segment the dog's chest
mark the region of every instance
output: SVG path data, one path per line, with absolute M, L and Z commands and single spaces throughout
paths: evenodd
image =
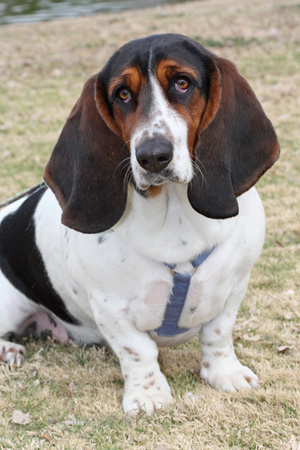
M 137 328 L 143 331 L 151 331 L 161 326 L 174 286 L 174 277 L 165 262 L 179 261 L 176 265 L 176 272 L 188 274 L 193 272 L 192 260 L 207 249 L 212 249 L 217 235 L 220 240 L 226 227 L 215 221 L 209 221 L 210 228 L 205 224 L 208 220 L 191 211 L 186 212 L 178 197 L 173 194 L 174 199 L 170 200 L 171 193 L 167 199 L 161 198 L 156 201 L 148 202 L 141 198 L 135 203 L 136 207 L 118 227 L 95 237 L 80 235 L 74 247 L 79 250 L 87 291 L 92 285 L 95 289 L 91 295 L 99 296 L 99 308 L 111 308 L 115 314 L 129 318 Z M 219 245 L 191 277 L 188 291 L 184 301 L 184 306 L 178 322 L 178 327 L 193 328 L 211 320 L 223 310 L 225 301 L 230 292 L 232 267 L 222 257 L 223 253 Z M 165 208 L 160 210 L 156 203 L 164 204 Z M 192 222 L 196 216 L 196 223 Z
M 163 262 L 154 261 L 131 248 L 119 237 L 117 232 L 110 232 L 96 237 L 80 236 L 81 246 L 85 249 L 81 252 L 81 259 L 82 275 L 74 270 L 70 270 L 73 274 L 72 278 L 79 282 L 81 277 L 85 284 L 82 290 L 90 291 L 89 298 L 93 297 L 99 305 L 100 314 L 112 314 L 117 318 L 123 318 L 132 322 L 135 327 L 142 331 L 151 331 L 160 327 L 164 319 L 166 308 L 174 288 L 174 277 L 169 267 Z M 222 261 L 220 249 L 216 248 L 203 264 L 199 266 L 191 278 L 183 309 L 178 321 L 178 327 L 191 328 L 197 330 L 201 324 L 207 323 L 222 312 L 225 301 L 232 285 L 231 275 L 232 269 L 229 264 Z M 186 274 L 192 273 L 193 269 L 191 261 L 176 265 L 176 271 Z M 69 262 L 73 259 L 69 257 Z
M 226 300 L 230 292 L 230 282 L 222 277 L 220 272 L 218 273 L 212 270 L 212 265 L 207 261 L 208 268 L 204 266 L 198 269 L 200 271 L 192 275 L 186 296 L 183 297 L 184 305 L 181 313 L 178 318 L 177 328 L 194 328 L 210 321 L 222 312 Z M 162 323 L 162 321 L 166 314 L 167 306 L 172 300 L 172 291 L 174 291 L 175 285 L 174 279 L 171 273 L 166 275 L 166 280 L 154 279 L 148 283 L 144 284 L 128 302 L 128 311 L 136 327 L 143 331 L 148 331 L 157 329 Z M 211 284 L 211 277 L 215 280 Z

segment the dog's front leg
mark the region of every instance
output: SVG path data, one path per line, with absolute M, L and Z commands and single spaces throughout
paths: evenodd
M 232 336 L 232 329 L 234 325 L 238 309 L 246 291 L 245 287 L 242 292 L 231 296 L 228 300 L 222 313 L 213 320 L 203 326 L 200 335 L 200 343 L 202 351 L 201 371 L 200 376 L 213 387 L 219 390 L 233 392 L 242 389 L 254 387 L 258 387 L 258 377 L 247 367 L 241 364 L 236 356 L 233 345 Z
M 151 339 L 147 332 L 139 331 L 130 320 L 127 313 L 123 310 L 112 307 L 112 310 L 106 306 L 109 302 L 106 297 L 101 298 L 97 297 L 97 300 L 91 300 L 91 305 L 96 322 L 104 338 L 114 351 L 119 359 L 124 380 L 124 392 L 123 405 L 124 411 L 132 414 L 136 414 L 141 410 L 149 414 L 151 414 L 158 409 L 166 407 L 174 402 L 171 391 L 166 379 L 160 369 L 157 359 L 158 355 L 158 351 L 156 343 Z

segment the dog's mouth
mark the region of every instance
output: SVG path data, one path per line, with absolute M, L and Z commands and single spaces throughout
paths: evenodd
M 168 169 L 165 169 L 165 170 L 159 173 L 148 173 L 143 175 L 142 179 L 140 179 L 138 183 L 136 180 L 136 183 L 139 189 L 144 191 L 149 189 L 150 187 L 155 186 L 161 186 L 170 183 L 185 183 L 185 181 L 180 179 L 177 175 L 174 174 L 172 170 Z

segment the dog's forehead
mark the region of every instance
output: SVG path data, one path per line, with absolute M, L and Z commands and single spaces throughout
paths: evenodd
M 158 63 L 165 59 L 170 59 L 184 65 L 195 68 L 200 72 L 204 72 L 205 68 L 205 60 L 206 56 L 203 47 L 199 44 L 183 35 L 171 34 L 164 34 L 160 35 L 155 35 L 131 41 L 124 45 L 114 53 L 104 68 L 102 72 L 107 81 L 113 77 L 120 75 L 127 67 L 137 67 L 143 77 L 147 77 L 150 72 L 154 72 Z

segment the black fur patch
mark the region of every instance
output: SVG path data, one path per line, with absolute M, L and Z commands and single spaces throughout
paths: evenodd
M 76 324 L 80 323 L 72 317 L 66 309 L 62 299 L 54 289 L 46 272 L 45 265 L 40 252 L 36 244 L 35 235 L 35 226 L 33 217 L 36 207 L 47 188 L 43 186 L 29 196 L 17 210 L 13 213 L 4 218 L 0 225 L 0 267 L 2 271 L 15 288 L 16 288 L 27 297 L 36 303 L 46 307 L 61 319 L 69 323 Z

